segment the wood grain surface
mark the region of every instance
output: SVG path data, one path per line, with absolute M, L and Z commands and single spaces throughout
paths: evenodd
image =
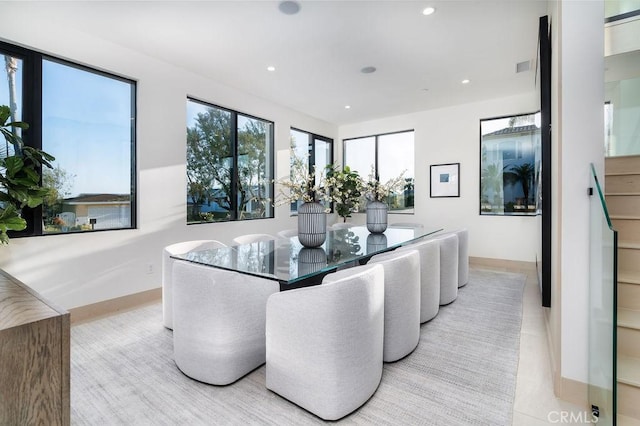
M 70 424 L 69 371 L 70 360 L 69 353 L 69 314 L 50 305 L 35 292 L 16 280 L 3 273 L 0 277 L 0 384 L 0 425 L 29 425 L 33 424 L 66 425 Z

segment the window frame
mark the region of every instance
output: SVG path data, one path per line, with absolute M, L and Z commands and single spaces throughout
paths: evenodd
M 271 219 L 275 218 L 275 207 L 270 209 L 271 215 L 262 217 L 239 218 L 238 205 L 238 161 L 239 157 L 238 152 L 238 115 L 254 120 L 257 120 L 271 124 L 270 147 L 271 154 L 265 163 L 268 164 L 272 175 L 269 179 L 269 186 L 271 195 L 269 198 L 273 199 L 275 187 L 273 180 L 275 175 L 275 122 L 264 118 L 209 102 L 193 96 L 186 96 L 187 102 L 194 102 L 208 108 L 215 108 L 230 113 L 230 127 L 231 147 L 233 162 L 232 166 L 233 170 L 231 178 L 231 183 L 232 193 L 230 197 L 231 201 L 230 218 L 221 220 L 190 222 L 186 220 L 187 226 L 205 224 L 248 221 L 255 220 Z M 188 216 L 188 197 L 184 200 L 187 202 L 186 209 Z M 185 138 L 185 160 L 186 162 L 186 140 Z M 189 166 L 185 162 L 185 166 Z
M 22 217 L 27 221 L 27 227 L 21 231 L 8 231 L 9 238 L 34 237 L 57 235 L 80 234 L 90 234 L 96 232 L 119 231 L 137 229 L 137 119 L 137 81 L 109 72 L 31 49 L 0 41 L 0 56 L 10 55 L 23 60 L 22 115 L 21 120 L 29 124 L 29 130 L 22 135 L 22 139 L 25 145 L 38 149 L 42 149 L 42 117 L 43 61 L 46 60 L 130 84 L 131 88 L 131 105 L 132 121 L 130 127 L 131 131 L 130 198 L 130 227 L 77 231 L 72 231 L 61 233 L 45 233 L 43 225 L 43 209 L 42 205 L 35 208 L 22 208 Z M 42 182 L 42 168 L 38 171 Z
M 503 211 L 501 212 L 488 212 L 482 210 L 482 198 L 483 194 L 482 190 L 483 166 L 483 143 L 482 122 L 487 121 L 516 118 L 520 117 L 531 116 L 535 117 L 541 111 L 533 111 L 535 112 L 511 114 L 493 117 L 481 118 L 479 121 L 479 156 L 478 209 L 478 215 L 490 217 L 492 216 L 507 217 L 537 217 L 540 213 L 537 208 L 537 204 L 535 211 L 520 213 Z M 535 155 L 536 149 L 535 145 L 533 150 L 534 162 L 534 175 L 532 179 L 534 193 L 533 196 L 537 198 L 538 194 L 536 174 L 537 170 L 535 167 Z M 541 139 L 539 145 L 538 150 L 541 146 Z
M 415 129 L 407 129 L 405 130 L 395 131 L 363 136 L 348 138 L 343 139 L 342 160 L 343 168 L 346 163 L 346 145 L 347 141 L 370 138 L 374 138 L 374 144 L 375 148 L 374 155 L 374 172 L 377 179 L 379 179 L 379 138 L 386 136 L 399 134 L 412 132 L 414 135 L 414 168 L 413 172 L 414 196 L 414 204 L 412 207 L 413 211 L 409 212 L 405 212 L 397 210 L 388 209 L 388 214 L 415 215 L 415 175 L 416 171 L 415 166 Z M 366 179 L 369 171 L 367 171 L 367 175 L 361 175 L 361 178 Z
M 309 160 L 308 165 L 309 171 L 313 170 L 315 163 L 315 158 L 316 150 L 315 141 L 318 140 L 322 141 L 328 144 L 330 153 L 329 158 L 329 164 L 334 164 L 334 140 L 328 137 L 320 135 L 292 126 L 290 128 L 289 135 L 293 131 L 299 132 L 308 135 L 308 155 Z M 290 205 L 290 216 L 298 216 L 297 208 L 300 203 L 298 201 L 294 210 Z M 333 203 L 331 203 L 331 212 L 333 212 Z

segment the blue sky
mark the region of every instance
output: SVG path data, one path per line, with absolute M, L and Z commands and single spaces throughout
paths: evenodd
M 43 61 L 43 150 L 55 156 L 56 160 L 55 164 L 75 176 L 71 191 L 73 196 L 83 193 L 111 193 L 126 194 L 130 192 L 131 182 L 131 85 L 127 83 L 53 62 Z
M 83 193 L 111 193 L 130 194 L 131 180 L 131 87 L 128 83 L 54 62 L 44 60 L 43 65 L 43 150 L 56 157 L 54 165 L 66 170 L 69 175 L 75 175 L 70 184 L 71 197 Z M 4 57 L 2 57 L 2 80 L 0 80 L 0 103 L 8 105 L 9 93 L 4 64 Z M 20 91 L 22 86 L 21 62 L 16 78 L 18 101 L 18 109 L 22 108 L 21 95 Z

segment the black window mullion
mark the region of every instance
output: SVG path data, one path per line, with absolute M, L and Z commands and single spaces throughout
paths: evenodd
M 131 221 L 130 225 L 133 229 L 137 228 L 137 163 L 137 157 L 136 153 L 137 149 L 137 140 L 136 136 L 137 124 L 137 107 L 136 86 L 132 84 L 131 89 L 131 136 L 131 177 L 130 181 L 131 183 L 130 194 L 131 192 L 130 207 Z
M 231 191 L 230 197 L 231 203 L 230 209 L 231 216 L 231 220 L 238 220 L 238 184 L 239 180 L 238 171 L 238 142 L 237 138 L 238 134 L 237 127 L 238 120 L 237 119 L 237 113 L 233 112 L 231 115 L 230 132 L 232 158 Z
M 6 49 L 2 44 L 3 53 L 17 57 L 22 60 L 22 111 L 21 121 L 29 123 L 29 129 L 22 132 L 22 139 L 25 145 L 40 149 L 42 145 L 42 108 L 41 104 L 42 96 L 42 55 L 36 52 L 15 47 Z M 42 205 L 35 208 L 23 207 L 21 215 L 28 225 L 21 231 L 9 231 L 10 238 L 39 235 L 43 234 L 42 212 Z M 42 178 L 42 170 L 40 169 L 40 175 Z
M 308 133 L 308 141 L 309 163 L 309 171 L 312 172 L 315 165 L 315 155 L 316 149 L 315 144 L 315 140 L 316 138 L 314 134 Z
M 379 135 L 375 135 L 375 149 L 374 158 L 375 163 L 374 170 L 375 168 L 374 175 L 376 180 L 379 180 L 379 159 L 378 155 L 379 147 Z

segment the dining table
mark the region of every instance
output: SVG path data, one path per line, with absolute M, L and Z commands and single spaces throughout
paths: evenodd
M 390 226 L 382 233 L 370 233 L 366 226 L 355 225 L 349 227 L 333 229 L 328 227 L 325 242 L 319 247 L 312 248 L 304 247 L 299 241 L 297 236 L 286 238 L 279 237 L 269 240 L 212 249 L 192 251 L 182 254 L 174 254 L 172 258 L 267 279 L 277 280 L 280 285 L 280 291 L 321 284 L 323 276 L 340 269 L 365 264 L 372 256 L 391 251 L 397 248 L 441 232 L 443 229 L 420 226 Z

